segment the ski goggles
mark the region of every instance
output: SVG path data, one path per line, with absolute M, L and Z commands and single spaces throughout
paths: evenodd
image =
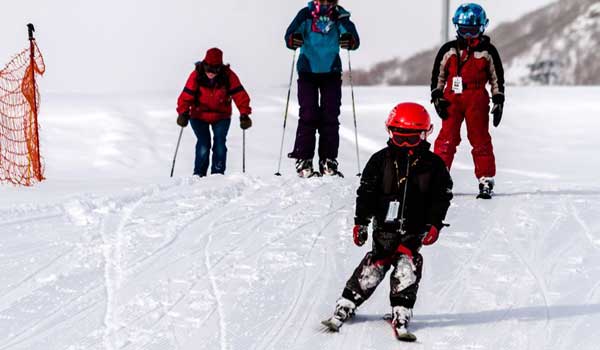
M 219 74 L 222 70 L 223 65 L 214 65 L 204 64 L 204 68 L 205 72 L 213 74 Z
M 389 135 L 392 143 L 399 147 L 415 147 L 419 145 L 426 137 L 428 131 L 411 130 L 407 129 L 395 128 L 391 127 L 393 128 L 389 128 Z
M 465 26 L 457 25 L 457 31 L 460 36 L 464 38 L 471 38 L 478 37 L 482 32 L 481 27 L 479 26 Z
M 314 4 L 314 9 L 312 13 L 313 17 L 324 16 L 328 16 L 333 9 L 335 5 L 336 1 L 320 0 L 316 0 L 312 3 Z

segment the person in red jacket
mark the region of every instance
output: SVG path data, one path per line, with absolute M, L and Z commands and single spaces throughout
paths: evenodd
M 489 132 L 490 95 L 485 87 L 489 82 L 493 105 L 491 112 L 493 116 L 493 124 L 496 128 L 501 121 L 505 99 L 504 72 L 500 55 L 488 36 L 483 35 L 489 21 L 483 8 L 477 4 L 471 3 L 462 5 L 458 8 L 453 18 L 457 31 L 457 39 L 444 44 L 438 53 L 433 67 L 431 85 L 431 97 L 438 114 L 443 121 L 442 128 L 436 141 L 434 150 L 445 162 L 448 168 L 451 167 L 457 147 L 461 141 L 461 124 L 466 121 L 468 139 L 472 146 L 472 155 L 475 165 L 475 174 L 479 182 L 479 198 L 488 199 L 492 198 L 496 165 L 491 136 Z
M 245 130 L 252 126 L 252 122 L 249 116 L 252 111 L 250 105 L 250 98 L 239 79 L 230 66 L 223 64 L 223 52 L 217 48 L 212 48 L 207 51 L 204 60 L 197 63 L 195 69 L 190 75 L 183 91 L 178 98 L 177 109 L 178 116 L 177 124 L 185 128 L 189 121 L 197 138 L 194 171 L 194 175 L 202 177 L 206 176 L 209 164 L 209 155 L 211 147 L 211 137 L 209 127 L 213 129 L 213 137 L 211 174 L 224 174 L 226 167 L 226 156 L 227 152 L 226 141 L 227 134 L 230 126 L 232 113 L 232 99 L 240 112 L 240 127 Z

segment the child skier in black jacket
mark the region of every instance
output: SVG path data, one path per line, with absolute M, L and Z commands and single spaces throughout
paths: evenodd
M 355 225 L 353 232 L 355 245 L 362 246 L 368 238 L 368 226 L 373 219 L 373 249 L 367 254 L 348 281 L 331 319 L 323 322 L 331 331 L 337 331 L 346 320 L 353 316 L 355 309 L 370 297 L 392 266 L 390 302 L 392 307 L 393 325 L 398 337 L 403 340 L 415 340 L 414 336 L 408 332 L 407 328 L 416 300 L 422 269 L 423 259 L 419 252 L 422 245 L 432 245 L 437 239 L 452 198 L 452 180 L 442 159 L 430 151 L 426 138 L 432 129 L 429 115 L 423 106 L 413 103 L 403 103 L 394 108 L 386 123 L 390 137 L 387 147 L 373 155 L 365 167 L 357 193 Z

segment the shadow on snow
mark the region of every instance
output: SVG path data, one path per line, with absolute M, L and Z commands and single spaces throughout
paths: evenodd
M 494 197 L 505 197 L 528 196 L 600 196 L 600 191 L 596 190 L 535 190 L 533 191 L 523 191 L 502 193 L 502 192 L 494 194 Z M 454 193 L 454 197 L 475 197 L 477 193 L 462 193 Z
M 589 315 L 600 314 L 600 304 L 588 304 L 582 305 L 536 306 L 529 307 L 513 308 L 466 313 L 442 314 L 415 315 L 411 324 L 414 331 L 427 328 L 437 328 L 486 324 L 512 320 L 516 320 L 524 322 L 532 322 L 546 320 L 550 321 L 558 319 Z M 358 314 L 352 319 L 353 323 L 370 322 L 383 322 L 383 315 L 370 315 Z

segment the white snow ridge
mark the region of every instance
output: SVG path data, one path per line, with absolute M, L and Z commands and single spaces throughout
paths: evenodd
M 253 92 L 255 126 L 247 132 L 247 174 L 241 174 L 241 133 L 234 122 L 229 135 L 228 175 L 191 178 L 195 137 L 186 128 L 173 180 L 168 177 L 178 130 L 171 109 L 176 95 L 127 97 L 92 97 L 45 95 L 42 123 L 42 149 L 49 179 L 33 188 L 0 187 L 0 350 L 26 350 L 371 349 L 475 349 L 596 350 L 600 341 L 600 189 L 597 182 L 599 138 L 592 134 L 600 127 L 600 88 L 508 88 L 504 123 L 492 130 L 498 165 L 495 199 L 485 202 L 474 199 L 477 189 L 467 137 L 458 152 L 454 170 L 455 198 L 438 243 L 424 249 L 424 273 L 411 327 L 420 340 L 416 344 L 400 345 L 382 316 L 389 311 L 389 283 L 384 281 L 375 294 L 337 334 L 324 333 L 319 322 L 332 314 L 347 279 L 369 248 L 356 248 L 352 242 L 354 203 L 358 183 L 352 114 L 346 89 L 341 123 L 346 137 L 342 138 L 339 161 L 346 178 L 297 179 L 291 159 L 283 161 L 283 177 L 275 177 L 284 104 L 282 89 Z M 356 88 L 361 166 L 387 141 L 383 123 L 395 103 L 412 100 L 429 106 L 427 87 L 405 88 Z M 284 152 L 292 148 L 296 118 L 289 119 Z M 100 140 L 109 141 L 107 152 Z

